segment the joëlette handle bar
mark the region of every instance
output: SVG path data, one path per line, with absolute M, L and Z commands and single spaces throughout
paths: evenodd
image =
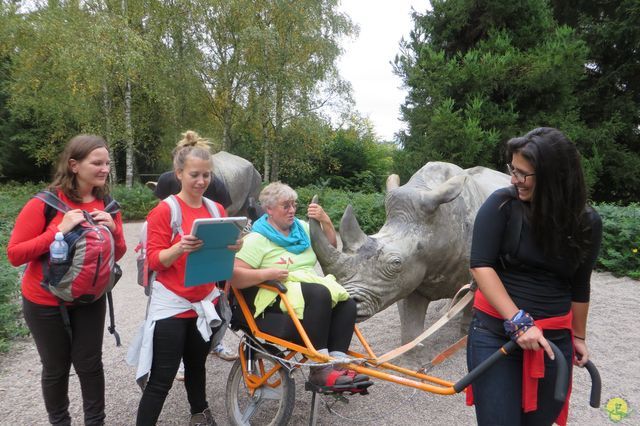
M 519 345 L 513 341 L 509 341 L 498 350 L 456 383 L 452 386 L 457 393 L 462 391 L 489 368 L 498 360 L 514 351 Z M 564 356 L 557 346 L 553 342 L 548 341 L 554 353 L 557 370 L 554 397 L 555 400 L 561 402 L 566 399 L 569 375 L 568 374 L 568 367 Z
M 592 383 L 590 398 L 590 406 L 597 409 L 600 405 L 601 397 L 601 378 L 599 373 L 597 369 L 593 363 L 589 360 L 584 366 L 587 370 L 590 375 Z

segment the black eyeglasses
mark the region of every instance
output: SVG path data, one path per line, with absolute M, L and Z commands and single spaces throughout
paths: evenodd
M 526 178 L 530 176 L 535 176 L 535 173 L 525 174 L 515 169 L 511 164 L 507 163 L 506 165 L 508 171 L 511 176 L 515 177 L 518 182 L 521 183 L 526 183 Z

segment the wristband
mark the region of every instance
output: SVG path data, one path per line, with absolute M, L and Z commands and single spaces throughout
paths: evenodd
M 519 310 L 510 320 L 504 320 L 504 328 L 506 333 L 511 339 L 511 340 L 515 341 L 527 331 L 527 330 L 535 325 L 533 318 L 528 313 L 523 310 Z
M 574 338 L 577 339 L 584 341 L 586 340 L 585 337 L 581 337 L 576 335 L 574 335 Z

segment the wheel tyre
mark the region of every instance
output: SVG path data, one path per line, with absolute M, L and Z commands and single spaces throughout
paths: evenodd
M 275 387 L 266 386 L 257 389 L 252 398 L 244 380 L 242 371 L 241 360 L 239 359 L 234 362 L 229 374 L 226 387 L 225 404 L 231 424 L 236 425 L 287 425 L 295 405 L 295 384 L 294 379 L 290 377 L 286 369 L 281 368 L 267 381 Z M 268 371 L 278 362 L 269 357 L 260 353 L 254 352 L 253 371 L 257 376 L 259 371 Z M 276 386 L 278 379 L 280 383 Z

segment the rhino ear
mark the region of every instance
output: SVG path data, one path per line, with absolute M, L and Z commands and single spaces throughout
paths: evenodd
M 449 179 L 440 185 L 435 189 L 429 192 L 422 197 L 422 202 L 423 208 L 429 211 L 433 211 L 441 204 L 450 202 L 457 198 L 461 193 L 469 177 L 465 175 L 458 175 Z
M 349 204 L 346 209 L 342 217 L 339 230 L 341 239 L 343 244 L 343 252 L 354 252 L 364 244 L 367 238 L 367 236 L 361 229 L 355 215 L 351 204 Z
M 386 188 L 387 192 L 399 187 L 400 179 L 400 177 L 396 174 L 392 174 L 390 175 L 389 175 L 386 181 Z

